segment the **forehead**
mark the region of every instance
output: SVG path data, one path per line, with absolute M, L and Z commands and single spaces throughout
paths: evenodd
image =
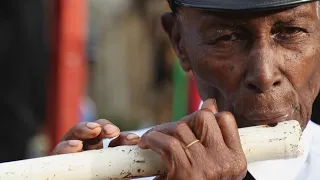
M 298 6 L 284 9 L 268 11 L 247 11 L 231 12 L 232 11 L 225 12 L 217 12 L 213 11 L 194 8 L 183 7 L 181 13 L 184 18 L 188 18 L 189 21 L 193 19 L 197 21 L 195 22 L 200 22 L 208 20 L 234 22 L 246 22 L 251 20 L 260 18 L 279 19 L 284 19 L 282 20 L 291 19 L 302 19 L 309 20 L 317 18 L 316 11 L 316 3 L 309 3 Z

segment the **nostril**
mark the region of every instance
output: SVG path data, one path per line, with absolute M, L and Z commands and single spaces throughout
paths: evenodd
M 254 85 L 255 84 L 248 83 L 250 84 L 247 84 L 248 89 L 255 91 L 259 90 L 257 89 L 259 88 Z
M 281 85 L 281 81 L 277 81 L 273 83 L 272 86 L 268 87 L 270 86 L 264 86 L 260 85 L 262 86 L 257 86 L 253 83 L 247 83 L 246 86 L 249 90 L 260 93 L 265 91 L 269 89 L 269 88 L 276 87 Z
M 272 85 L 275 86 L 279 86 L 281 83 L 281 81 L 277 81 Z

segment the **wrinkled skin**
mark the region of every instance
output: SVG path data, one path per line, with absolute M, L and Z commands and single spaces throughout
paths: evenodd
M 236 121 L 230 112 L 218 112 L 216 108 L 214 100 L 208 99 L 202 106 L 200 110 L 184 118 L 176 123 L 170 123 L 159 125 L 150 130 L 142 136 L 139 145 L 143 149 L 151 149 L 161 155 L 168 170 L 168 174 L 162 177 L 158 177 L 158 179 L 180 180 L 184 180 L 188 179 L 193 180 L 240 180 L 244 178 L 246 174 L 247 162 L 243 151 L 241 145 Z M 201 141 L 187 148 L 185 147 L 197 139 Z
M 247 163 L 241 146 L 237 128 L 263 124 L 275 123 L 293 119 L 298 120 L 304 129 L 311 116 L 312 104 L 319 92 L 320 52 L 320 22 L 316 15 L 315 2 L 296 7 L 269 12 L 235 13 L 216 13 L 192 8 L 180 7 L 178 14 L 165 14 L 162 18 L 162 23 L 180 60 L 181 65 L 186 72 L 192 71 L 195 76 L 198 88 L 202 99 L 206 101 L 200 110 L 183 118 L 179 122 L 163 124 L 155 127 L 143 135 L 140 140 L 137 138 L 132 141 L 125 140 L 128 134 L 122 135 L 112 143 L 114 146 L 126 144 L 137 144 L 144 149 L 151 149 L 161 155 L 168 170 L 168 174 L 157 179 L 180 180 L 234 180 L 243 179 L 246 174 Z M 101 137 L 108 138 L 120 135 L 120 131 L 110 132 L 102 132 L 105 123 L 110 124 L 108 120 L 98 122 L 94 136 L 88 132 L 94 132 L 84 124 L 77 125 L 66 134 L 62 141 L 55 149 L 54 154 L 83 151 L 83 143 L 90 149 L 101 149 Z M 78 147 L 71 147 L 72 143 L 71 138 L 82 144 Z M 197 139 L 201 140 L 186 149 L 187 145 Z
M 168 14 L 163 17 L 164 25 L 175 49 L 181 60 L 181 64 L 185 71 L 192 71 L 195 75 L 197 83 L 202 99 L 213 98 L 217 100 L 217 108 L 221 111 L 231 111 L 236 117 L 239 127 L 249 126 L 293 119 L 298 120 L 304 128 L 311 116 L 313 102 L 319 92 L 320 52 L 320 22 L 316 16 L 315 3 L 310 3 L 293 8 L 275 12 L 243 14 L 235 13 L 220 13 L 206 12 L 191 8 L 181 8 L 177 18 Z

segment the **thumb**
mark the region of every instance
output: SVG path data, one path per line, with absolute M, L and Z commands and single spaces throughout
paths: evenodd
M 201 109 L 205 109 L 209 110 L 214 114 L 216 114 L 218 112 L 217 108 L 217 104 L 215 99 L 208 99 L 205 101 L 204 102 L 201 107 Z

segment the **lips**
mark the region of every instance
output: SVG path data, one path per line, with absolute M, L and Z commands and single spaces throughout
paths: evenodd
M 288 120 L 292 119 L 290 118 L 293 112 L 293 110 L 287 110 L 285 111 L 281 111 L 269 113 L 258 113 L 260 112 L 251 113 L 248 115 L 244 115 L 245 118 L 253 123 L 253 124 L 258 125 L 263 125 L 279 123 Z

